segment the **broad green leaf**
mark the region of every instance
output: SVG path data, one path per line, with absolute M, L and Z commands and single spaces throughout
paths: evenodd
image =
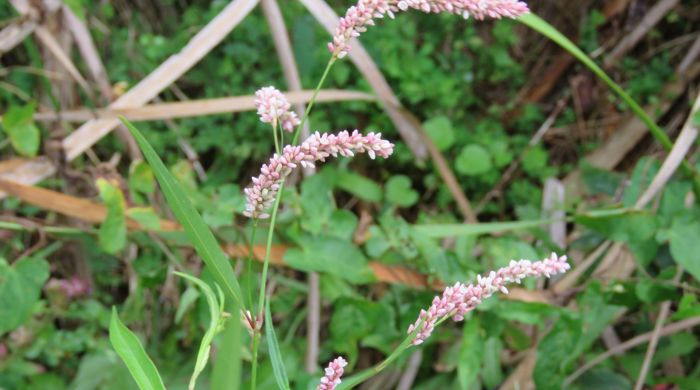
M 265 307 L 265 331 L 268 348 L 274 375 L 279 389 L 286 390 L 290 389 L 289 381 L 283 359 L 279 348 L 279 344 L 274 329 L 270 312 L 269 299 L 267 299 Z
M 222 316 L 224 304 L 223 294 L 218 286 L 219 297 L 217 297 L 209 285 L 200 279 L 184 273 L 174 272 L 176 275 L 186 279 L 195 284 L 202 292 L 206 299 L 210 314 L 210 323 L 201 341 L 196 360 L 194 370 L 189 383 L 189 388 L 194 389 L 198 377 L 205 368 L 210 356 L 211 345 L 216 334 L 223 329 L 225 318 Z
M 686 269 L 695 279 L 700 281 L 700 220 L 681 217 L 674 218 L 674 220 L 669 233 L 670 237 L 670 251 L 675 261 Z
M 30 103 L 24 106 L 11 106 L 7 111 L 2 118 L 2 124 L 4 129 L 7 134 L 14 149 L 23 156 L 32 157 L 36 156 L 40 145 L 40 131 L 34 123 L 33 118 L 34 112 L 36 107 L 35 103 Z
M 107 209 L 107 216 L 100 226 L 98 237 L 100 245 L 106 252 L 113 254 L 122 249 L 126 243 L 126 221 L 125 212 L 126 204 L 121 190 L 116 186 L 104 179 L 100 178 L 96 183 L 99 190 L 100 196 Z
M 492 162 L 490 152 L 479 144 L 471 144 L 464 147 L 458 156 L 455 162 L 455 167 L 458 172 L 464 175 L 473 176 L 485 173 L 492 169 Z
M 387 201 L 402 207 L 409 207 L 415 204 L 418 200 L 419 196 L 418 192 L 412 189 L 412 184 L 410 178 L 404 175 L 394 175 L 386 182 L 386 197 Z
M 150 230 L 160 230 L 160 218 L 151 207 L 133 207 L 126 210 L 127 216 L 132 219 L 139 223 L 143 228 Z
M 159 389 L 166 390 L 163 382 L 153 362 L 146 353 L 137 337 L 120 321 L 115 307 L 113 307 L 109 330 L 110 342 L 117 353 L 124 362 L 141 390 L 152 390 Z
M 191 203 L 184 189 L 168 170 L 143 135 L 127 119 L 121 118 L 122 122 L 126 125 L 139 145 L 143 153 L 153 170 L 170 207 L 187 234 L 194 247 L 214 276 L 217 283 L 240 305 L 242 304 L 242 295 L 241 290 L 230 263 L 214 236 Z
M 46 260 L 30 257 L 19 260 L 11 266 L 4 259 L 0 258 L 0 336 L 22 325 L 31 315 L 35 304 L 39 301 L 42 287 L 48 278 L 49 274 L 49 266 Z
M 219 338 L 216 358 L 213 363 L 213 367 L 211 375 L 211 384 L 210 388 L 213 390 L 222 390 L 239 389 L 240 387 L 242 369 L 241 364 L 243 345 L 243 338 L 242 325 L 240 321 L 233 320 L 228 321 L 223 331 L 219 334 Z M 236 306 L 234 302 L 229 302 L 227 309 L 230 313 L 237 313 L 241 310 Z
M 472 388 L 476 380 L 481 368 L 484 355 L 484 338 L 481 333 L 480 322 L 476 316 L 467 321 L 463 329 L 462 346 L 457 369 L 457 373 L 459 381 L 460 389 L 467 390 Z
M 350 242 L 335 237 L 322 235 L 320 236 L 302 236 L 299 240 L 300 249 L 290 249 L 285 253 L 284 260 L 291 267 L 299 270 L 308 271 L 324 272 L 338 276 L 354 283 L 367 283 L 375 280 L 366 258 L 358 248 Z
M 503 373 L 501 365 L 501 355 L 503 348 L 503 343 L 500 337 L 489 337 L 484 344 L 483 367 L 481 374 L 482 379 L 486 388 L 497 388 L 503 381 Z
M 318 234 L 328 226 L 334 207 L 332 193 L 332 177 L 327 174 L 325 170 L 320 173 L 310 177 L 303 181 L 301 185 L 301 196 L 300 200 L 302 208 L 303 214 L 300 219 L 302 228 L 307 231 L 314 234 Z
M 422 124 L 427 134 L 432 140 L 440 151 L 443 151 L 451 147 L 455 141 L 455 136 L 452 124 L 449 118 L 445 116 L 439 116 L 430 119 Z
M 356 196 L 361 199 L 372 202 L 377 202 L 381 201 L 382 195 L 382 189 L 377 183 L 365 177 L 350 171 L 338 171 L 335 182 L 335 186 Z
M 136 160 L 131 165 L 129 171 L 128 185 L 130 190 L 145 194 L 149 194 L 155 192 L 155 180 L 153 171 L 149 165 L 143 160 Z

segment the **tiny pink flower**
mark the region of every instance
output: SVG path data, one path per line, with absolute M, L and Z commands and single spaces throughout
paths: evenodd
M 472 310 L 485 299 L 497 292 L 509 294 L 505 284 L 514 283 L 519 284 L 524 278 L 532 276 L 542 276 L 549 277 L 553 275 L 566 272 L 570 267 L 565 256 L 559 257 L 553 252 L 550 257 L 541 261 L 533 262 L 527 260 L 511 261 L 509 265 L 496 271 L 492 271 L 486 276 L 477 275 L 477 284 L 464 285 L 463 283 L 458 283 L 445 289 L 441 297 L 435 297 L 430 307 L 426 310 L 421 310 L 418 318 L 415 323 L 409 326 L 408 335 L 418 328 L 416 335 L 412 342 L 413 345 L 418 345 L 424 342 L 431 334 L 438 321 L 451 316 L 454 321 L 462 321 L 467 313 Z
M 317 386 L 317 390 L 332 390 L 341 383 L 340 379 L 344 372 L 344 368 L 347 364 L 343 357 L 339 357 L 329 363 L 328 367 L 325 370 L 325 375 L 321 379 L 319 385 Z
M 252 178 L 252 186 L 244 190 L 247 200 L 244 215 L 254 218 L 269 218 L 266 210 L 270 208 L 283 181 L 292 171 L 300 165 L 304 167 L 313 167 L 316 161 L 323 161 L 330 156 L 335 157 L 339 156 L 352 157 L 356 153 L 367 153 L 372 160 L 377 156 L 385 158 L 392 154 L 394 145 L 388 141 L 381 138 L 381 133 L 370 133 L 363 136 L 357 129 L 351 133 L 342 130 L 338 135 L 314 133 L 298 146 L 288 145 L 284 147 L 281 154 L 274 154 L 267 164 L 262 165 L 260 175 Z
M 329 51 L 339 58 L 343 58 L 350 50 L 349 41 L 366 31 L 367 27 L 375 24 L 374 19 L 380 19 L 386 15 L 393 19 L 396 13 L 412 9 L 428 13 L 449 13 L 463 16 L 465 19 L 472 15 L 479 20 L 490 18 L 498 19 L 504 17 L 515 18 L 530 11 L 527 4 L 518 0 L 359 0 L 357 4 L 349 8 L 339 22 L 332 40 L 328 45 Z
M 283 94 L 278 90 L 271 86 L 259 89 L 255 94 L 255 98 L 254 103 L 257 109 L 257 112 L 260 117 L 262 122 L 269 123 L 275 128 L 278 123 L 286 132 L 293 132 L 294 128 L 301 123 L 295 112 L 290 111 L 291 105 Z

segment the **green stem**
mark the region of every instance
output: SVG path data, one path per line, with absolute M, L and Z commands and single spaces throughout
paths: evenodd
M 253 309 L 253 291 L 254 287 L 253 280 L 253 270 L 252 270 L 254 258 L 254 253 L 255 235 L 257 228 L 258 219 L 254 219 L 253 224 L 249 246 L 249 252 L 247 266 L 248 295 L 249 305 L 250 308 Z
M 257 330 L 254 330 L 253 337 L 252 365 L 251 378 L 251 382 L 250 389 L 255 390 L 257 383 L 257 359 L 260 336 Z
M 336 62 L 336 57 L 333 56 L 329 61 L 320 80 L 316 87 L 308 104 L 305 112 L 295 132 L 292 144 L 297 144 L 301 131 L 304 125 L 315 102 L 315 100 L 319 92 L 327 77 L 332 66 Z
M 265 257 L 262 270 L 258 309 L 260 313 L 262 313 L 264 306 L 265 293 L 267 277 L 270 259 L 272 242 L 274 234 L 274 229 L 278 211 L 282 195 L 284 183 L 284 180 L 282 180 L 274 203 L 270 220 L 270 225 L 268 232 Z
M 417 325 L 414 331 L 409 334 L 386 359 L 375 366 L 360 373 L 343 380 L 336 390 L 343 390 L 350 389 L 366 381 L 372 377 L 378 374 L 395 361 L 408 349 L 411 347 L 411 343 L 415 338 L 422 324 L 421 320 Z
M 280 183 L 271 214 L 266 246 L 266 250 L 261 277 L 261 285 L 260 285 L 258 309 L 261 315 L 265 306 L 265 292 L 273 238 L 277 215 L 285 183 L 283 179 Z M 305 112 L 292 140 L 292 145 L 297 143 L 302 129 L 314 104 L 316 97 L 329 73 L 330 69 L 335 61 L 335 57 L 332 57 L 329 61 L 319 82 L 311 97 Z M 252 365 L 252 375 L 251 390 L 255 390 L 257 371 L 257 360 L 259 341 L 260 335 L 254 330 Z M 275 140 L 277 152 L 281 153 L 277 141 L 276 129 L 275 128 Z

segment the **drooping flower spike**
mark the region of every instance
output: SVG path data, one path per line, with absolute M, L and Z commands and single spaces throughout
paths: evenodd
M 281 154 L 274 154 L 267 164 L 263 165 L 259 176 L 252 178 L 253 185 L 245 190 L 247 202 L 244 215 L 254 218 L 269 218 L 266 210 L 270 208 L 283 181 L 299 164 L 305 167 L 314 167 L 314 162 L 323 161 L 330 156 L 336 157 L 340 155 L 346 157 L 352 157 L 356 153 L 367 153 L 372 160 L 377 156 L 385 158 L 392 154 L 394 145 L 388 141 L 381 138 L 381 133 L 371 133 L 364 135 L 355 130 L 351 133 L 342 131 L 336 135 L 316 132 L 298 146 L 286 145 Z
M 487 18 L 498 19 L 504 17 L 515 18 L 530 11 L 527 4 L 518 0 L 359 0 L 357 4 L 349 8 L 339 22 L 332 40 L 327 46 L 335 57 L 342 58 L 350 51 L 349 41 L 366 31 L 367 27 L 375 24 L 374 19 L 382 18 L 386 15 L 393 19 L 397 12 L 413 9 L 428 13 L 447 13 L 460 15 L 466 18 L 472 16 L 480 20 Z
M 446 288 L 440 297 L 435 297 L 430 307 L 426 310 L 421 310 L 420 314 L 415 323 L 409 326 L 408 331 L 409 335 L 419 326 L 415 337 L 412 342 L 413 345 L 418 345 L 424 342 L 431 334 L 438 321 L 451 316 L 455 322 L 462 321 L 467 313 L 472 310 L 485 299 L 497 292 L 508 293 L 506 285 L 512 283 L 519 284 L 525 277 L 550 276 L 566 272 L 570 267 L 565 256 L 558 256 L 553 252 L 550 257 L 540 261 L 532 262 L 528 260 L 511 261 L 509 265 L 496 271 L 491 271 L 486 277 L 479 275 L 477 279 L 477 283 L 466 285 L 459 283 Z
M 339 357 L 334 360 L 330 362 L 328 366 L 325 370 L 325 375 L 321 379 L 319 385 L 317 386 L 317 390 L 333 390 L 341 383 L 340 379 L 344 372 L 344 368 L 348 363 L 341 357 Z
M 254 103 L 257 109 L 257 112 L 262 122 L 271 124 L 274 128 L 278 123 L 283 130 L 292 133 L 295 127 L 299 125 L 300 121 L 295 112 L 290 111 L 291 105 L 283 94 L 278 90 L 271 86 L 260 88 L 257 92 L 256 90 Z

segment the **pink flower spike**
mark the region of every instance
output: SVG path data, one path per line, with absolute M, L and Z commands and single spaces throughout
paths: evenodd
M 430 307 L 426 310 L 421 310 L 418 319 L 408 329 L 408 335 L 418 329 L 412 344 L 420 346 L 431 334 L 438 321 L 447 317 L 453 317 L 453 321 L 462 321 L 467 313 L 475 309 L 478 304 L 495 293 L 500 292 L 504 294 L 508 293 L 506 285 L 512 283 L 518 284 L 526 277 L 550 276 L 566 272 L 570 267 L 565 256 L 558 256 L 553 252 L 550 257 L 540 261 L 534 262 L 527 260 L 511 261 L 509 265 L 496 271 L 492 271 L 486 276 L 478 275 L 476 284 L 465 285 L 459 282 L 445 289 L 440 297 L 435 297 Z
M 325 375 L 321 379 L 319 385 L 317 386 L 317 390 L 331 390 L 335 389 L 338 384 L 342 383 L 340 379 L 344 372 L 344 367 L 348 365 L 344 358 L 339 357 L 329 363 L 328 367 L 325 370 Z
M 279 123 L 283 130 L 291 133 L 300 122 L 295 112 L 290 111 L 291 105 L 283 94 L 278 90 L 271 86 L 259 89 L 255 94 L 255 98 L 254 103 L 257 109 L 257 112 L 260 117 L 262 122 L 269 123 L 275 128 Z
M 361 33 L 365 32 L 368 26 L 374 25 L 374 18 L 379 19 L 387 15 L 392 18 L 399 12 L 404 12 L 412 9 L 427 13 L 446 13 L 460 15 L 466 19 L 471 16 L 479 20 L 490 18 L 499 19 L 503 17 L 514 18 L 529 12 L 527 4 L 518 0 L 359 0 L 356 6 L 350 7 L 343 18 L 339 22 L 332 40 L 328 45 L 329 50 L 338 58 L 343 58 L 350 50 L 349 42 L 353 38 L 359 37 Z
M 286 145 L 282 151 L 281 155 L 275 153 L 269 162 L 261 167 L 261 174 L 257 177 L 252 178 L 253 185 L 244 190 L 247 200 L 244 215 L 254 218 L 266 219 L 270 216 L 266 212 L 272 205 L 282 182 L 299 165 L 309 167 L 313 167 L 316 161 L 324 162 L 326 158 L 341 156 L 350 157 L 357 153 L 366 153 L 373 159 L 377 156 L 387 159 L 393 152 L 394 145 L 388 141 L 381 138 L 381 133 L 370 133 L 365 136 L 355 129 L 352 133 L 342 131 L 336 135 L 324 133 L 314 133 L 298 146 Z

